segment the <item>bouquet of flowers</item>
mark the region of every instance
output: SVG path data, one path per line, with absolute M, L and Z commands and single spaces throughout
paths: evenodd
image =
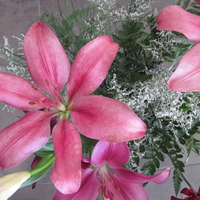
M 104 0 L 88 0 L 90 4 L 85 8 L 69 11 L 68 0 L 64 11 L 58 2 L 60 16 L 56 16 L 47 11 L 41 16 L 40 21 L 33 24 L 23 38 L 15 37 L 19 42 L 19 49 L 14 50 L 5 36 L 5 44 L 1 48 L 0 57 L 9 61 L 7 66 L 1 67 L 0 78 L 0 101 L 7 103 L 6 110 L 14 112 L 13 107 L 24 111 L 24 115 L 17 121 L 0 131 L 0 170 L 7 169 L 19 165 L 34 153 L 35 157 L 31 165 L 31 170 L 6 175 L 0 179 L 0 196 L 2 200 L 8 199 L 17 189 L 31 184 L 34 188 L 38 181 L 51 169 L 50 177 L 57 190 L 52 200 L 78 200 L 82 199 L 93 200 L 100 198 L 104 200 L 122 199 L 149 200 L 148 196 L 144 188 L 149 180 L 159 184 L 166 182 L 170 174 L 170 167 L 159 173 L 155 173 L 167 156 L 173 165 L 173 174 L 174 188 L 177 195 L 180 190 L 182 181 L 186 182 L 189 188 L 180 192 L 189 196 L 185 199 L 199 199 L 199 195 L 184 175 L 184 169 L 186 164 L 183 160 L 183 154 L 187 155 L 186 162 L 192 152 L 200 155 L 200 141 L 195 137 L 199 133 L 200 89 L 198 82 L 200 77 L 198 56 L 200 35 L 200 10 L 199 1 L 184 0 L 175 2 L 176 5 L 169 6 L 158 13 L 152 9 L 153 0 L 127 0 L 126 6 L 119 6 L 117 0 L 108 1 Z M 176 58 L 183 56 L 176 70 Z M 172 63 L 170 68 L 162 65 L 167 62 Z M 170 197 L 174 200 L 179 198 Z M 190 43 L 188 39 L 196 44 Z

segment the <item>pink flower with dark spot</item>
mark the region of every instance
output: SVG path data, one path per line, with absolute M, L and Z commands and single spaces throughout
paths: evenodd
M 196 0 L 197 4 L 200 5 L 200 0 Z
M 126 143 L 111 143 L 104 141 L 99 141 L 94 148 L 90 162 L 93 167 L 89 168 L 85 167 L 89 164 L 89 159 L 84 158 L 82 161 L 82 169 L 82 181 L 81 186 L 77 193 L 65 195 L 57 191 L 55 195 L 53 200 L 79 200 L 81 199 L 94 200 L 100 195 L 103 200 L 149 200 L 148 196 L 145 190 L 141 184 L 148 181 L 152 181 L 158 184 L 165 182 L 168 178 L 170 174 L 170 169 L 168 168 L 162 172 L 158 174 L 154 175 L 145 175 L 134 172 L 121 166 L 125 164 L 129 160 L 130 156 L 130 152 Z
M 63 193 L 75 193 L 79 188 L 81 180 L 81 169 L 82 147 L 79 132 L 88 137 L 99 140 L 104 140 L 110 142 L 121 142 L 129 140 L 139 139 L 145 135 L 146 127 L 142 120 L 122 102 L 101 96 L 89 95 L 96 90 L 105 78 L 119 48 L 118 44 L 113 42 L 109 36 L 102 36 L 95 39 L 87 44 L 78 52 L 71 67 L 65 51 L 54 33 L 41 21 L 38 23 L 34 23 L 25 35 L 24 44 L 24 51 L 30 75 L 34 83 L 30 82 L 23 78 L 13 75 L 0 72 L 0 100 L 15 108 L 27 111 L 25 115 L 17 121 L 4 129 L 0 131 L 0 169 L 6 169 L 20 164 L 28 157 L 40 149 L 47 143 L 52 128 L 52 135 L 56 158 L 54 167 L 51 176 L 54 185 Z M 54 127 L 50 127 L 50 120 L 57 117 L 56 123 Z M 60 92 L 66 87 L 66 96 L 64 99 Z
M 177 198 L 173 196 L 172 195 L 171 200 L 200 200 L 200 187 L 198 193 L 195 193 L 193 189 L 189 189 L 185 188 L 181 191 L 181 193 L 186 195 L 189 196 L 184 198 L 184 199 Z

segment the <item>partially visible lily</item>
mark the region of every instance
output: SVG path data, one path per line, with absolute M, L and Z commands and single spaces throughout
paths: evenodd
M 170 173 L 170 169 L 168 168 L 164 171 L 158 174 L 154 175 L 145 175 L 137 173 L 125 168 L 121 167 L 123 165 L 127 162 L 130 156 L 130 152 L 126 143 L 110 143 L 103 141 L 99 141 L 96 145 L 93 151 L 91 159 L 91 164 L 94 168 L 89 168 L 85 169 L 89 161 L 84 158 L 83 163 L 85 162 L 84 167 L 82 171 L 82 181 L 81 186 L 78 192 L 74 194 L 65 195 L 57 191 L 55 195 L 53 200 L 81 200 L 79 199 L 95 200 L 99 194 L 104 200 L 108 199 L 111 200 L 149 200 L 148 196 L 141 183 L 144 183 L 148 181 L 152 181 L 158 184 L 165 182 L 168 178 Z
M 172 195 L 171 200 L 200 200 L 200 189 L 199 187 L 198 193 L 194 193 L 196 192 L 192 189 L 184 188 L 181 192 L 181 193 L 187 195 L 188 197 L 183 198 L 185 199 L 181 199 L 173 196 Z
M 200 5 L 200 0 L 196 0 L 197 4 Z
M 0 199 L 2 200 L 6 200 L 16 192 L 25 181 L 26 181 L 29 177 L 30 179 L 31 173 L 27 171 L 23 171 L 21 172 L 15 173 L 6 175 L 6 176 L 0 178 Z
M 160 30 L 170 30 L 179 32 L 185 35 L 188 39 L 197 44 L 190 49 L 183 57 L 178 67 L 171 77 L 168 82 L 168 87 L 173 90 L 181 92 L 196 91 L 200 91 L 200 84 L 198 84 L 200 77 L 200 56 L 199 58 L 200 50 L 200 16 L 195 15 L 188 12 L 178 6 L 174 5 L 165 8 L 158 14 L 157 19 L 158 26 L 157 29 Z
M 91 95 L 99 86 L 103 81 L 114 59 L 119 47 L 109 36 L 101 36 L 88 43 L 80 50 L 71 67 L 69 60 L 56 35 L 41 21 L 38 23 L 34 23 L 25 35 L 24 44 L 24 51 L 29 71 L 34 83 L 17 76 L 0 72 L 0 100 L 18 109 L 28 111 L 22 118 L 4 129 L 0 131 L 0 169 L 6 169 L 18 165 L 35 152 L 42 148 L 48 141 L 51 130 L 50 123 L 52 118 L 57 117 L 56 123 L 52 131 L 52 137 L 56 158 L 54 167 L 51 175 L 51 179 L 56 187 L 63 193 L 75 193 L 79 188 L 81 180 L 81 167 L 82 147 L 79 132 L 87 137 L 99 140 L 104 140 L 110 142 L 121 142 L 140 138 L 145 135 L 146 127 L 140 118 L 122 102 L 101 96 Z M 67 96 L 64 99 L 60 92 L 66 87 Z

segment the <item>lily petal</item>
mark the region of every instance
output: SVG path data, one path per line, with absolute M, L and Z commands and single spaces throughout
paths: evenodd
M 98 190 L 100 186 L 100 185 L 98 181 L 96 172 L 92 169 L 82 170 L 83 177 L 82 175 L 82 183 L 80 188 L 78 192 L 73 194 L 66 195 L 61 193 L 58 190 L 56 193 L 53 199 L 54 200 L 78 200 L 83 199 L 83 197 L 88 200 L 92 200 L 96 199 L 99 193 L 98 194 Z
M 4 129 L 0 131 L 0 170 L 8 168 L 13 167 L 21 163 L 32 154 L 40 149 L 45 145 L 49 138 L 50 132 L 50 121 L 51 117 L 49 113 L 45 113 L 40 111 L 34 111 L 26 114 L 20 119 L 14 123 Z
M 51 103 L 49 104 L 55 104 L 52 100 L 47 97 L 30 82 L 18 76 L 13 75 L 0 72 L 0 101 L 1 101 L 9 105 L 18 109 L 26 110 L 27 111 L 36 110 L 47 107 L 49 105 L 42 102 L 47 101 Z
M 87 96 L 80 99 L 71 106 L 70 111 L 73 123 L 77 130 L 84 135 L 88 137 L 113 143 L 117 142 L 121 142 L 138 139 L 144 136 L 146 130 L 146 126 L 142 120 L 130 109 L 123 103 L 119 101 L 105 97 L 92 95 L 93 96 Z
M 182 200 L 184 199 L 177 198 L 173 196 L 171 196 L 171 200 Z
M 200 53 L 200 43 L 198 43 L 189 50 L 182 58 L 178 67 L 174 73 L 173 73 L 168 82 L 168 87 L 172 90 L 180 92 L 196 91 L 200 91 L 200 84 L 198 84 L 200 79 L 200 57 L 198 56 Z
M 128 147 L 126 143 L 125 142 L 121 143 L 111 143 L 104 141 L 99 141 L 95 146 L 95 147 L 92 154 L 91 160 L 91 164 L 96 167 L 100 167 L 104 165 L 104 161 L 105 162 L 111 167 L 118 167 L 124 165 L 129 160 L 130 156 L 130 152 Z
M 82 169 L 86 169 L 90 167 L 91 163 L 91 160 L 89 158 L 83 157 L 82 158 L 81 163 L 81 167 Z
M 67 87 L 68 94 L 67 95 L 70 102 L 77 99 L 82 96 L 88 95 L 95 91 L 104 80 L 109 69 L 113 61 L 118 50 L 119 46 L 118 44 L 113 42 L 109 36 L 102 36 L 95 39 L 84 46 L 78 53 L 72 65 L 71 70 L 70 76 Z
M 30 73 L 32 78 L 39 87 L 43 90 L 49 93 L 55 97 L 61 90 L 67 81 L 69 76 L 70 67 L 70 63 L 68 58 L 61 44 L 56 36 L 44 23 L 45 22 L 40 21 L 39 23 L 34 23 L 30 28 L 26 34 L 24 40 L 24 51 L 28 67 Z
M 53 182 L 55 186 L 61 193 L 66 194 L 74 193 L 79 189 L 81 181 L 81 167 L 82 149 L 80 136 L 77 132 L 73 126 L 68 120 L 64 119 L 60 119 L 58 123 L 55 126 L 52 133 L 53 143 L 55 151 L 55 156 L 56 158 L 55 165 L 52 172 L 50 177 Z
M 136 172 L 134 172 L 128 169 L 120 167 L 118 167 L 113 168 L 113 170 L 117 175 L 119 177 L 124 181 L 126 182 L 133 183 L 144 183 L 150 181 L 152 181 L 158 184 L 161 184 L 165 182 L 169 177 L 170 173 L 170 169 L 168 168 L 162 172 L 154 175 L 148 175 L 140 174 Z
M 122 183 L 122 182 L 119 178 L 116 178 L 116 180 L 118 179 L 119 182 L 121 182 L 121 185 L 117 185 L 114 191 L 116 192 L 114 193 L 113 191 L 114 199 L 117 200 L 135 200 L 149 200 L 148 194 L 147 193 L 143 187 L 142 185 L 138 184 L 130 183 L 126 184 Z M 117 188 L 119 189 L 116 189 Z
M 172 6 L 167 7 L 160 11 L 158 15 L 156 20 L 157 20 L 158 25 L 157 29 L 160 30 L 170 30 L 179 32 L 183 34 L 190 40 L 196 43 L 200 42 L 200 16 L 190 13 L 186 11 L 182 8 L 181 7 L 176 5 L 172 5 Z

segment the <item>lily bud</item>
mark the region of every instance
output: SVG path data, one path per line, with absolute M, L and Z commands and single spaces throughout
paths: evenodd
M 6 200 L 19 189 L 23 182 L 24 183 L 29 177 L 30 179 L 31 173 L 27 171 L 23 171 L 21 172 L 15 173 L 6 175 L 6 176 L 0 178 L 0 199 L 2 200 Z

